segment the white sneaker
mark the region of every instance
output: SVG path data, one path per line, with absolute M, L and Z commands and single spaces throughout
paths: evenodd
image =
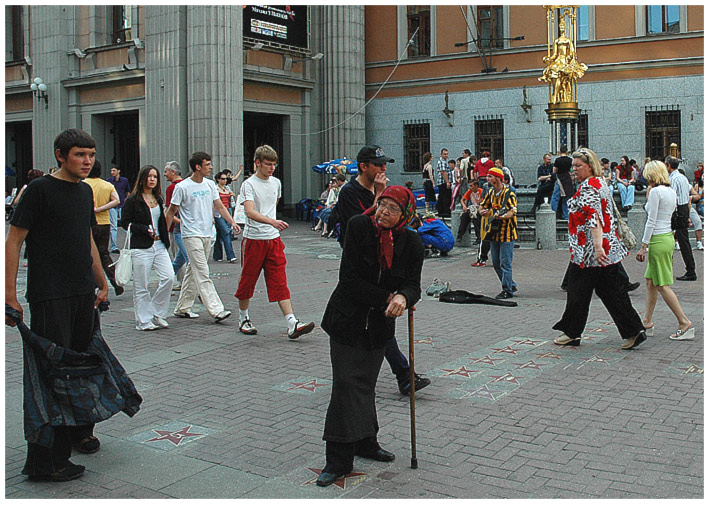
M 194 319 L 199 318 L 199 314 L 195 313 L 190 310 L 189 310 L 182 312 L 177 312 L 176 310 L 173 314 L 177 317 Z
M 296 325 L 288 331 L 288 339 L 296 339 L 301 336 L 308 333 L 314 329 L 314 321 L 306 324 L 299 322 L 301 321 L 296 321 Z
M 257 334 L 257 330 L 250 320 L 246 319 L 241 322 L 240 327 L 240 332 L 241 332 L 248 335 L 253 335 Z
M 216 316 L 215 317 L 215 322 L 219 322 L 227 318 L 231 315 L 231 312 L 227 310 L 223 310 Z
M 156 330 L 160 328 L 161 327 L 157 325 L 152 323 L 149 323 L 146 327 L 142 328 L 138 327 L 140 326 L 136 326 L 137 331 L 138 330 L 145 331 L 152 331 Z
M 675 250 L 680 250 L 680 248 L 678 242 L 675 242 Z
M 701 241 L 697 241 L 696 249 L 701 250 L 705 249 L 704 248 L 703 245 Z
M 175 291 L 180 291 L 181 289 L 181 283 L 177 276 L 178 275 L 175 275 L 173 281 L 173 285 L 172 290 Z
M 153 317 L 152 322 L 153 324 L 158 326 L 162 328 L 167 328 L 169 327 L 169 323 L 163 318 L 156 315 L 156 316 Z

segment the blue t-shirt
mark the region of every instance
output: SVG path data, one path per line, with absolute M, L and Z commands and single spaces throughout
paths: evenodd
M 120 200 L 120 204 L 114 208 L 119 209 L 123 207 L 128 194 L 131 190 L 129 180 L 125 177 L 119 177 L 118 182 L 112 175 L 105 180 L 113 184 L 119 196 Z

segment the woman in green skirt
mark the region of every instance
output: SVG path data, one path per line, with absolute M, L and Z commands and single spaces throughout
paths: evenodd
M 674 239 L 671 227 L 671 217 L 676 207 L 676 193 L 670 186 L 667 167 L 661 161 L 652 161 L 645 165 L 643 175 L 649 184 L 650 188 L 645 209 L 648 216 L 642 240 L 642 246 L 636 257 L 638 261 L 643 262 L 647 253 L 648 263 L 645 274 L 647 288 L 646 301 L 646 308 L 643 320 L 647 336 L 652 336 L 654 332 L 653 315 L 659 292 L 677 319 L 678 328 L 669 338 L 675 340 L 692 340 L 695 336 L 695 329 L 681 307 L 677 297 L 671 288 L 673 281 L 673 262 Z

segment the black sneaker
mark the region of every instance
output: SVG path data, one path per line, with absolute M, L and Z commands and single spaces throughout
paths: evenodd
M 418 391 L 426 387 L 431 384 L 431 380 L 429 378 L 423 377 L 418 374 L 414 374 L 414 381 L 415 387 L 414 391 Z M 408 395 L 410 390 L 410 381 L 407 375 L 407 379 L 397 381 L 401 395 Z
M 506 299 L 513 298 L 513 294 L 510 292 L 504 290 L 494 297 L 496 298 L 494 299 Z
M 28 476 L 28 480 L 36 482 L 42 481 L 51 482 L 65 482 L 80 478 L 83 474 L 86 468 L 82 465 L 76 465 L 69 462 L 67 466 L 59 470 L 49 474 Z
M 640 287 L 640 282 L 635 282 L 633 283 L 629 283 L 626 287 L 626 291 L 629 292 L 633 291 Z

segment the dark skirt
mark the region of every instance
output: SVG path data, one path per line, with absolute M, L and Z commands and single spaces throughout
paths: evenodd
M 425 197 L 425 202 L 436 202 L 436 196 L 433 184 L 430 179 L 426 179 L 423 184 Z
M 368 437 L 376 437 L 379 428 L 377 419 L 375 401 L 375 387 L 384 356 L 385 347 L 369 350 L 344 345 L 330 339 L 330 352 L 333 375 L 333 384 L 330 402 L 326 416 L 323 440 L 334 442 L 355 442 Z

